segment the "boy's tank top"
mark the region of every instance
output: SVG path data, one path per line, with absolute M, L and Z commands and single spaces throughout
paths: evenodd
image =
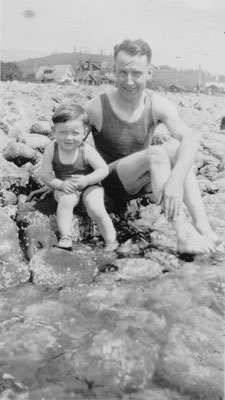
M 149 146 L 154 130 L 154 124 L 152 114 L 152 100 L 151 102 L 152 93 L 146 92 L 145 106 L 142 114 L 138 120 L 133 122 L 127 122 L 118 117 L 115 113 L 109 101 L 107 94 L 105 93 L 100 96 L 102 108 L 102 128 L 100 132 L 95 128 L 92 129 L 93 136 L 96 148 L 106 162 L 110 163 L 138 151 L 145 149 Z
M 60 161 L 58 147 L 58 145 L 55 141 L 54 146 L 53 158 L 52 162 L 53 168 L 56 178 L 63 180 L 70 179 L 73 174 L 77 174 L 86 175 L 92 172 L 93 170 L 91 166 L 89 165 L 85 159 L 84 150 L 84 144 L 82 143 L 79 148 L 78 151 L 78 156 L 75 162 L 71 164 L 64 164 Z

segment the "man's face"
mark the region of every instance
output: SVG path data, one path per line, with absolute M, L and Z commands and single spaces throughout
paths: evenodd
M 131 55 L 124 51 L 120 51 L 117 56 L 115 62 L 115 66 L 117 81 L 117 85 L 120 92 L 123 97 L 127 99 L 134 98 L 139 98 L 146 86 L 147 81 L 150 77 L 150 65 L 148 61 L 146 56 Z
M 79 119 L 75 119 L 77 120 L 70 120 L 64 123 L 58 123 L 55 125 L 54 132 L 56 140 L 58 144 L 62 149 L 70 151 L 76 149 L 81 143 L 84 137 L 85 130 L 83 122 Z

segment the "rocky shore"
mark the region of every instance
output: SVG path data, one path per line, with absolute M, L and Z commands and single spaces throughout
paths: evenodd
M 102 241 L 96 228 L 81 208 L 74 214 L 73 227 L 74 252 L 63 251 L 56 247 L 58 234 L 55 217 L 56 204 L 50 193 L 43 201 L 39 196 L 29 197 L 30 193 L 43 185 L 39 176 L 39 168 L 44 149 L 51 139 L 51 117 L 53 109 L 60 103 L 73 100 L 83 104 L 98 93 L 114 89 L 110 86 L 92 87 L 14 82 L 0 82 L 1 96 L 0 127 L 0 258 L 0 400 L 67 400 L 71 399 L 132 400 L 222 400 L 224 395 L 224 343 L 223 338 L 225 273 L 225 249 L 222 244 L 214 255 L 181 257 L 177 254 L 175 233 L 165 219 L 159 206 L 149 204 L 145 198 L 118 206 L 111 215 L 118 231 L 119 251 L 108 255 L 103 252 Z M 195 168 L 210 223 L 223 242 L 225 237 L 225 127 L 222 123 L 225 112 L 225 96 L 163 93 L 177 106 L 182 117 L 198 136 L 200 145 Z M 160 125 L 153 140 L 160 143 L 171 138 L 165 128 Z

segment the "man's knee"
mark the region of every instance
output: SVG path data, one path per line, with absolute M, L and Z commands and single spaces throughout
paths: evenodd
M 169 163 L 169 159 L 166 150 L 161 146 L 150 146 L 146 152 L 146 161 L 149 163 L 150 167 L 150 168 L 155 166 L 167 164 Z

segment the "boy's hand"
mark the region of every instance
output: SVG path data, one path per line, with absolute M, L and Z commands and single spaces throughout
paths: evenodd
M 84 175 L 73 175 L 72 179 L 70 180 L 72 181 L 74 186 L 77 190 L 81 190 L 85 189 L 88 185 L 89 184 L 88 179 L 88 177 Z
M 77 190 L 77 188 L 73 181 L 73 180 L 70 179 L 68 180 L 63 181 L 60 187 L 60 190 L 68 194 L 73 193 Z

